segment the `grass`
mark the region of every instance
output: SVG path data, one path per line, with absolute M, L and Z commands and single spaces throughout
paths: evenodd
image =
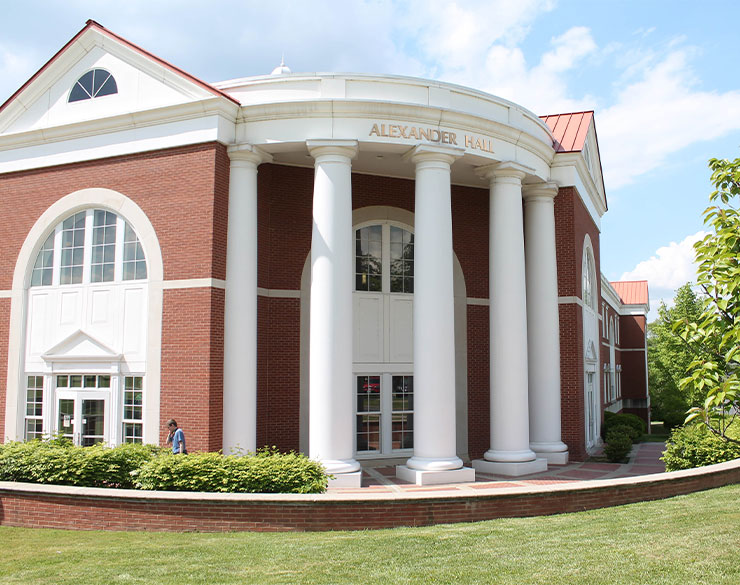
M 691 584 L 734 585 L 740 582 L 740 566 L 737 561 L 740 484 L 671 499 L 579 513 L 526 519 L 506 519 L 476 523 L 361 532 L 236 534 L 81 532 L 0 527 L 0 584 L 46 585 L 125 584 L 320 584 L 501 584 Z

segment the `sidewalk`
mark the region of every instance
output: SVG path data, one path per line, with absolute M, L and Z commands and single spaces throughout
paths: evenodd
M 648 443 L 635 444 L 628 462 L 623 464 L 591 461 L 575 462 L 560 466 L 549 466 L 548 471 L 515 478 L 480 473 L 476 472 L 476 481 L 472 483 L 425 486 L 418 486 L 396 478 L 394 465 L 380 466 L 363 465 L 362 488 L 330 488 L 329 492 L 335 493 L 356 494 L 431 492 L 439 491 L 452 492 L 457 491 L 468 494 L 505 488 L 562 484 L 584 481 L 630 477 L 665 472 L 665 465 L 660 459 L 665 448 L 665 443 Z

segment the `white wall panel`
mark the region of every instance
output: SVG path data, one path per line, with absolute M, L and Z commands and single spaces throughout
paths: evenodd
M 383 340 L 384 336 L 383 325 L 383 299 L 381 294 L 371 295 L 365 294 L 353 294 L 353 312 L 355 321 L 354 334 L 354 361 L 363 363 L 378 362 L 383 361 Z
M 413 297 L 409 296 L 398 296 L 390 295 L 390 337 L 389 341 L 390 355 L 390 361 L 395 363 L 404 362 L 409 363 L 413 362 L 413 331 L 412 327 L 413 319 Z
M 145 288 L 128 288 L 123 290 L 123 305 L 121 313 L 124 315 L 123 324 L 123 330 L 122 351 L 127 359 L 144 359 L 145 345 L 146 316 L 145 303 Z

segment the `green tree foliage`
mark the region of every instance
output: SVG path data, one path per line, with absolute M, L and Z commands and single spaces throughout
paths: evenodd
M 740 381 L 738 374 L 740 351 L 740 217 L 736 202 L 740 194 L 740 160 L 711 159 L 709 165 L 712 172 L 711 181 L 715 188 L 710 197 L 711 206 L 704 211 L 704 223 L 711 231 L 706 237 L 695 245 L 697 264 L 697 283 L 704 293 L 702 312 L 697 320 L 685 318 L 676 322 L 674 328 L 693 353 L 688 376 L 681 381 L 680 388 L 689 393 L 699 392 L 704 396 L 703 403 L 691 409 L 686 421 L 701 420 L 711 432 L 726 441 L 740 442 L 727 433 L 739 413 Z
M 694 354 L 690 348 L 673 329 L 673 324 L 679 320 L 683 321 L 698 322 L 702 311 L 702 303 L 693 290 L 689 282 L 677 289 L 672 308 L 662 303 L 658 310 L 658 319 L 648 325 L 648 365 L 649 387 L 653 419 L 663 422 L 666 428 L 670 429 L 682 424 L 690 407 L 702 405 L 704 398 L 702 393 L 691 388 L 681 390 L 680 382 L 687 374 L 689 366 L 693 360 Z

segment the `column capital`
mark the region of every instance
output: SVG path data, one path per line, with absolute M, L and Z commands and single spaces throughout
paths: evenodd
M 466 149 L 456 146 L 444 146 L 429 144 L 419 144 L 404 154 L 401 159 L 405 162 L 411 162 L 415 164 L 428 162 L 437 163 L 442 163 L 448 166 L 452 165 L 458 158 L 464 155 Z
M 320 157 L 324 159 L 322 162 L 328 162 L 325 157 L 338 157 L 349 160 L 353 159 L 357 155 L 359 148 L 359 144 L 357 140 L 314 139 L 306 140 L 306 146 L 311 156 L 318 161 Z M 345 162 L 338 159 L 336 162 Z
M 250 163 L 256 166 L 265 162 L 272 162 L 272 155 L 253 145 L 245 143 L 240 144 L 235 144 L 228 146 L 227 153 L 232 163 L 238 161 Z
M 541 183 L 527 184 L 522 186 L 522 195 L 525 202 L 538 200 L 539 201 L 553 201 L 556 196 L 557 196 L 559 187 L 556 182 L 539 182 Z
M 535 174 L 534 169 L 513 161 L 504 161 L 497 163 L 477 167 L 475 172 L 480 176 L 488 179 L 492 182 L 500 178 L 514 178 L 520 181 L 529 174 Z

